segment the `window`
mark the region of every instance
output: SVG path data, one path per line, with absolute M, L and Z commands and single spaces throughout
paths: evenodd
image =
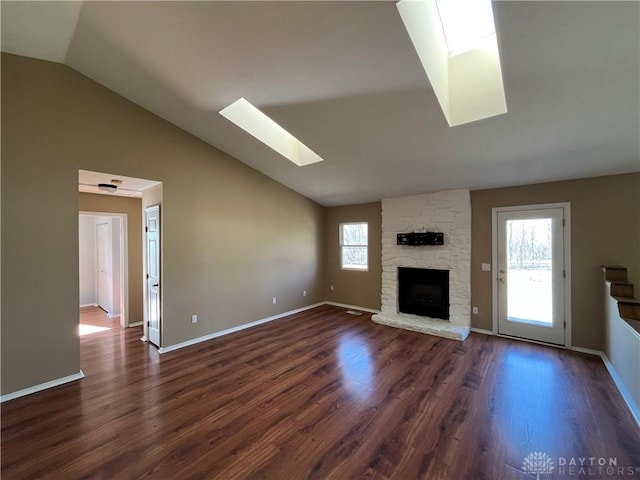
M 368 270 L 368 225 L 365 221 L 361 223 L 346 223 L 340 225 L 341 266 L 342 270 Z

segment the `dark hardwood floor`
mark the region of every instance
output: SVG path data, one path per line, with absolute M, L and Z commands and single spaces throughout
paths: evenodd
M 640 478 L 640 433 L 599 357 L 473 333 L 464 343 L 373 324 L 368 313 L 356 318 L 337 307 L 325 306 L 164 355 L 140 341 L 141 329 L 112 329 L 81 337 L 81 363 L 86 379 L 2 404 L 2 479 L 327 479 L 536 479 L 536 470 L 523 473 L 523 460 L 536 451 L 551 458 L 555 470 L 538 478 Z M 615 459 L 617 470 L 569 470 L 571 460 L 590 459 Z

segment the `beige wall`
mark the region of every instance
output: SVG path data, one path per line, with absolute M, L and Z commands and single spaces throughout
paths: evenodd
M 325 300 L 379 310 L 380 309 L 382 266 L 381 268 L 382 245 L 382 224 L 381 202 L 326 208 L 325 213 L 324 240 L 325 270 Z M 342 270 L 340 263 L 339 228 L 340 223 L 361 222 L 368 222 L 369 230 L 369 268 L 367 272 Z M 330 291 L 330 285 L 334 285 L 334 290 Z
M 167 346 L 324 300 L 380 309 L 381 285 L 381 204 L 377 203 L 324 209 L 63 65 L 2 54 L 2 267 L 2 394 L 79 372 L 78 305 L 78 168 L 162 181 L 162 245 L 163 319 L 162 344 Z M 634 174 L 472 192 L 472 304 L 480 307 L 480 315 L 472 317 L 473 327 L 491 329 L 491 275 L 480 271 L 481 262 L 491 262 L 491 207 L 568 201 L 572 204 L 573 345 L 603 349 L 603 307 L 599 265 L 620 264 L 629 267 L 629 279 L 640 286 L 640 175 Z M 370 267 L 368 272 L 340 271 L 338 226 L 341 222 L 368 221 L 370 226 Z M 191 314 L 199 314 L 199 324 L 190 324 Z
M 79 211 L 90 212 L 125 213 L 127 217 L 128 251 L 128 283 L 129 313 L 128 324 L 143 322 L 143 306 L 142 259 L 142 204 L 140 198 L 123 197 L 84 193 L 79 193 L 79 200 L 78 207 Z
M 323 209 L 313 202 L 275 182 L 63 65 L 2 54 L 2 307 L 2 394 L 76 373 L 80 370 L 78 324 L 78 169 L 163 181 L 163 344 L 170 345 L 320 301 L 323 297 L 320 280 Z M 190 314 L 199 314 L 199 324 L 191 325 Z M 272 305 L 271 297 L 278 296 L 278 305 Z
M 491 227 L 493 207 L 562 202 L 571 202 L 572 345 L 581 347 L 602 350 L 604 331 L 601 265 L 622 265 L 628 268 L 630 281 L 639 286 L 640 271 L 640 174 L 628 174 L 505 188 L 472 191 L 472 305 L 479 307 L 479 315 L 472 315 L 472 327 L 492 330 L 492 289 L 491 272 L 481 272 L 481 263 L 491 263 L 492 247 L 492 236 Z

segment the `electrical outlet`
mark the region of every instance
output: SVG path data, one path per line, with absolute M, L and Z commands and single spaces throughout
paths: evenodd
M 472 307 L 472 313 L 475 315 L 479 314 L 478 313 L 478 307 L 474 307 L 476 306 Z
M 274 296 L 272 299 L 272 304 L 274 304 L 274 306 L 277 302 L 277 297 Z
M 487 263 L 482 263 L 481 266 L 481 270 L 484 271 L 491 271 L 491 264 Z
M 305 290 L 303 290 L 303 297 L 306 297 L 307 295 L 307 291 Z
M 331 285 L 330 288 L 331 291 L 334 291 L 334 285 Z
M 191 316 L 191 323 L 194 324 L 198 322 L 198 318 L 195 314 Z

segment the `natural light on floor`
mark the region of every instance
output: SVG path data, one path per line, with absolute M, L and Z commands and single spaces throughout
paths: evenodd
M 82 336 L 100 332 L 105 331 L 111 329 L 108 327 L 101 327 L 92 325 L 82 324 L 83 323 L 79 324 L 79 335 Z

